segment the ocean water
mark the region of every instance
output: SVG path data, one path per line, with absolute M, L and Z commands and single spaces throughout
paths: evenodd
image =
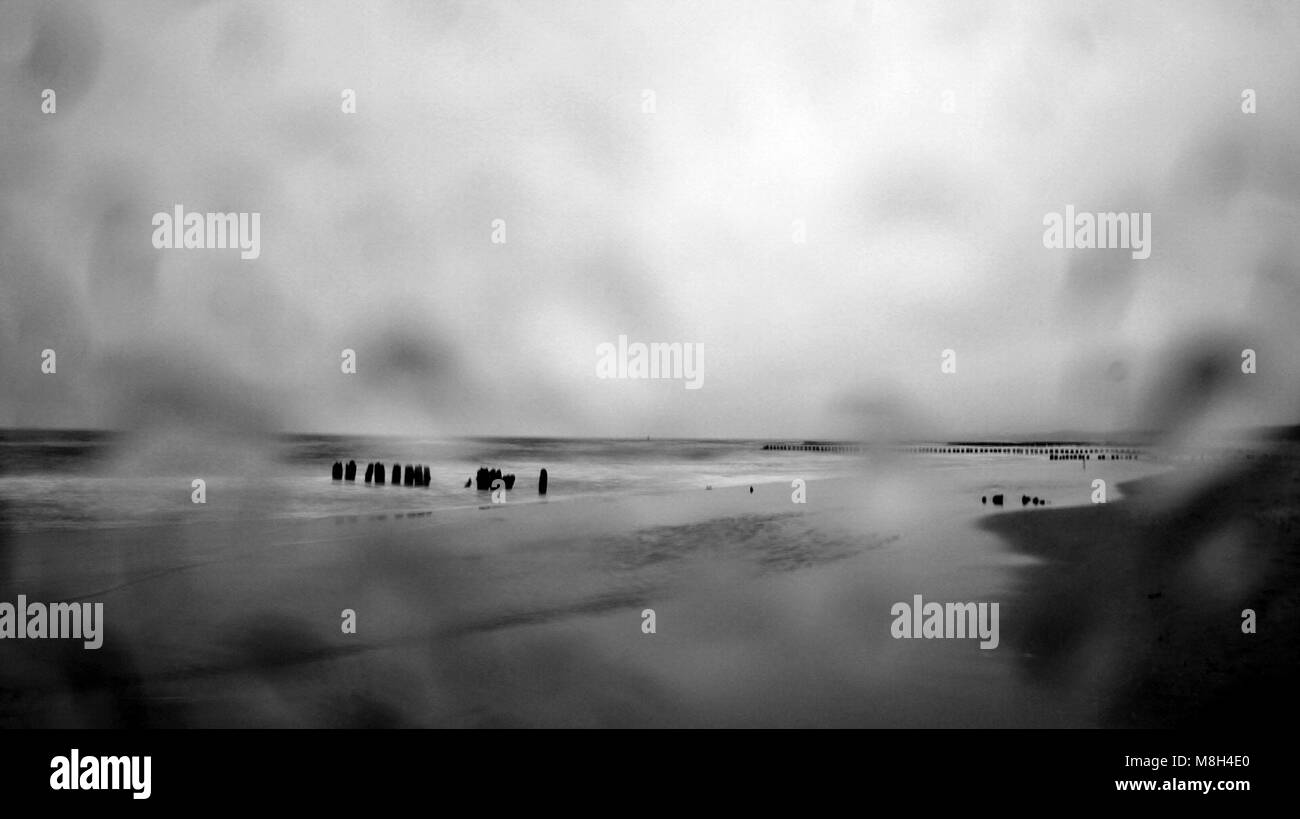
M 518 476 L 506 503 L 554 503 L 604 496 L 659 493 L 852 476 L 899 468 L 917 468 L 943 475 L 950 494 L 939 503 L 966 504 L 970 495 L 1007 493 L 1010 507 L 1019 506 L 1020 493 L 1040 494 L 1058 504 L 1088 503 L 1091 485 L 1080 476 L 1101 474 L 1122 480 L 1151 472 L 1149 461 L 1052 462 L 1040 455 L 970 454 L 923 454 L 889 449 L 863 455 L 799 451 L 764 451 L 765 440 L 530 438 L 420 438 L 284 435 L 260 443 L 256 463 L 222 459 L 181 473 L 168 458 L 167 441 L 155 442 L 149 462 L 134 457 L 143 444 L 138 437 L 91 431 L 0 430 L 0 522 L 18 531 L 195 522 L 192 480 L 201 476 L 207 485 L 202 520 L 268 520 L 433 512 L 490 504 L 489 494 L 463 486 L 481 465 Z M 378 460 L 390 470 L 393 463 L 429 465 L 431 486 L 367 485 L 363 479 L 366 463 Z M 331 480 L 331 464 L 352 459 L 358 462 L 356 482 Z M 548 495 L 539 496 L 537 486 L 540 469 L 548 469 Z
M 552 503 L 599 496 L 655 493 L 838 476 L 860 469 L 861 458 L 829 453 L 763 451 L 761 440 L 458 438 L 453 439 L 288 435 L 272 439 L 262 460 L 243 472 L 225 463 L 184 474 L 169 466 L 164 456 L 156 469 L 141 469 L 131 456 L 140 442 L 132 437 L 105 432 L 0 430 L 0 521 L 18 530 L 125 526 L 158 523 L 183 523 L 194 518 L 192 479 L 201 476 L 206 484 L 205 520 L 291 519 L 435 511 L 489 504 L 490 495 L 463 486 L 479 467 L 499 468 L 518 477 L 506 503 Z M 430 487 L 367 485 L 363 479 L 366 463 L 377 460 L 385 464 L 422 464 L 430 467 Z M 358 461 L 356 482 L 331 480 L 333 462 Z M 548 494 L 540 497 L 536 487 L 541 468 L 548 469 Z

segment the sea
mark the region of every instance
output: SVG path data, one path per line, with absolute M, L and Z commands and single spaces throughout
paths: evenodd
M 465 485 L 481 466 L 517 475 L 515 485 L 506 496 L 507 503 L 554 503 L 601 496 L 663 493 L 803 479 L 807 481 L 849 474 L 859 468 L 861 459 L 837 453 L 763 450 L 769 440 L 619 439 L 500 437 L 448 438 L 281 435 L 259 440 L 259 458 L 242 472 L 227 462 L 182 473 L 156 451 L 144 469 L 131 450 L 142 445 L 139 436 L 100 431 L 0 430 L 0 521 L 16 530 L 182 524 L 190 520 L 196 479 L 204 480 L 205 519 L 297 519 L 368 514 L 436 511 L 478 506 L 491 502 L 489 494 Z M 430 468 L 429 487 L 367 484 L 363 479 L 367 463 L 382 462 L 390 473 L 392 465 L 420 464 Z M 330 475 L 333 462 L 357 461 L 356 481 L 334 481 Z M 548 470 L 548 494 L 538 493 L 540 470 Z

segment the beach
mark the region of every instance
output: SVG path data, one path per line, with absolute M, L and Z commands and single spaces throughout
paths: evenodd
M 499 505 L 470 488 L 456 506 L 328 516 L 173 521 L 161 524 L 5 531 L 0 598 L 103 603 L 104 646 L 90 651 L 69 640 L 0 641 L 0 725 L 18 726 L 369 727 L 700 727 L 763 726 L 966 727 L 1155 725 L 1236 712 L 1215 704 L 1227 696 L 1248 709 L 1279 706 L 1279 658 L 1296 657 L 1294 644 L 1277 645 L 1294 615 L 1294 548 L 1280 529 L 1235 593 L 1204 599 L 1203 578 L 1187 570 L 1174 541 L 1201 531 L 1166 507 L 1152 511 L 1162 476 L 1117 487 L 1112 503 L 1088 503 L 1092 471 L 1026 458 L 890 458 L 840 460 L 843 477 L 806 480 L 799 504 L 794 479 L 681 490 L 546 497 L 518 490 Z M 932 601 L 999 603 L 1001 636 L 991 651 L 971 639 L 895 639 L 890 608 L 919 594 Z M 1201 512 L 1226 522 L 1274 508 L 1292 484 L 1269 478 Z M 1261 633 L 1237 640 L 1240 609 L 1251 603 L 1261 614 Z M 1104 474 L 1121 477 L 1154 471 L 1149 465 L 1115 463 Z M 1052 506 L 1021 506 L 1020 493 L 1038 485 Z M 1009 507 L 980 503 L 993 489 L 1006 489 Z M 1254 544 L 1267 533 L 1262 525 L 1242 535 Z
M 1104 727 L 1185 728 L 1226 728 L 1287 722 L 1297 714 L 1292 693 L 1300 679 L 1300 551 L 1298 547 L 1300 465 L 1290 447 L 1226 465 L 1190 467 L 1170 475 L 1125 484 L 1125 502 L 988 518 L 982 525 L 1006 538 L 1014 551 L 1037 560 L 1023 572 L 1024 626 L 1012 640 L 1022 648 L 1025 673 L 1047 685 L 1078 686 L 1082 680 L 1095 691 L 1097 724 Z M 1245 633 L 1245 610 L 1254 612 L 1253 629 Z

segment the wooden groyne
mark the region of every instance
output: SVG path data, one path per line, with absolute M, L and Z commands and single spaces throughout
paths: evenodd
M 895 453 L 953 455 L 1000 455 L 1045 457 L 1051 460 L 1137 460 L 1144 454 L 1141 449 L 1131 447 L 1079 445 L 1013 444 L 961 444 L 957 443 L 941 445 L 872 445 L 848 443 L 806 441 L 801 443 L 771 443 L 762 445 L 763 451 L 814 452 L 859 454 L 871 451 L 886 451 Z
M 867 451 L 868 447 L 852 444 L 815 443 L 806 442 L 802 444 L 765 444 L 762 449 L 766 451 L 808 451 L 850 453 L 859 453 Z

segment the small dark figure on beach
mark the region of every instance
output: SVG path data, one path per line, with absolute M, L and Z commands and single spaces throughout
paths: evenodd
M 981 499 L 981 503 L 986 505 L 987 503 L 987 496 L 982 496 Z
M 750 486 L 749 489 L 749 493 L 752 494 L 754 490 L 752 486 Z
M 412 466 L 408 464 L 404 469 L 404 485 L 409 487 L 414 485 L 414 471 Z
M 464 488 L 468 488 L 472 486 L 473 482 L 473 478 L 467 478 L 465 485 L 464 483 Z
M 377 485 L 381 485 L 385 483 L 385 468 L 382 463 L 375 462 L 374 467 L 374 472 L 375 482 Z
M 355 460 L 350 460 L 346 466 L 345 471 L 345 479 L 349 481 L 355 481 L 357 469 L 357 466 Z
M 423 469 L 423 476 L 422 485 L 426 487 L 429 486 L 431 478 L 431 472 L 429 467 L 425 466 Z
M 1003 501 L 1004 497 L 1002 494 L 995 494 L 992 499 L 993 504 L 999 506 L 1003 505 Z
M 366 465 L 366 470 L 364 474 L 364 483 L 371 483 L 373 479 L 374 467 L 374 463 L 370 463 Z
M 400 463 L 394 463 L 392 468 L 391 479 L 391 483 L 396 486 L 400 485 L 402 476 Z
M 540 472 L 539 477 L 539 494 L 544 495 L 547 493 L 548 481 L 548 475 L 547 471 L 544 467 Z
M 343 475 L 343 467 L 341 462 L 334 462 L 332 469 L 332 479 L 337 481 L 342 479 Z
M 502 477 L 506 490 L 510 490 L 513 488 L 516 478 L 515 474 L 507 474 Z

